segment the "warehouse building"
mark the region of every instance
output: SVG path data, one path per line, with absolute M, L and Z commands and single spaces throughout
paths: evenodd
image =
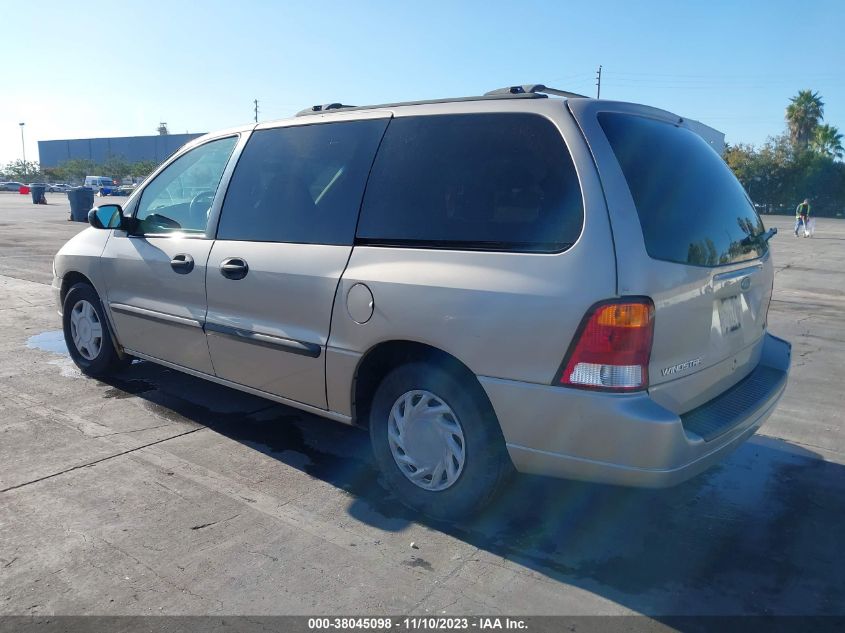
M 38 141 L 39 159 L 41 167 L 56 167 L 69 159 L 86 159 L 101 164 L 110 158 L 120 158 L 129 162 L 148 161 L 161 162 L 185 143 L 202 135 L 200 132 L 192 134 L 169 134 L 144 136 L 78 139 Z

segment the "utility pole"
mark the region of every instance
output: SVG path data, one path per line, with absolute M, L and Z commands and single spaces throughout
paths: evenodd
M 256 98 L 254 101 L 254 119 L 257 124 L 258 121 L 258 101 Z
M 595 98 L 600 99 L 601 83 L 602 65 L 599 65 L 597 72 L 596 82 L 597 90 L 597 97 Z
M 24 128 L 25 122 L 20 122 L 19 124 L 21 132 L 22 152 L 23 158 L 24 180 L 26 180 L 27 170 L 26 160 L 25 153 L 24 132 Z

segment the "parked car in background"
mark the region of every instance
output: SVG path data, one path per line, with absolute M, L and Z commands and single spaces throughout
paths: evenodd
M 56 183 L 50 185 L 50 192 L 66 192 L 73 188 L 65 183 Z
M 0 191 L 11 191 L 18 192 L 21 186 L 26 186 L 22 183 L 9 181 L 10 182 L 4 182 L 0 183 Z
M 540 86 L 517 86 L 475 97 L 366 107 L 315 106 L 290 119 L 206 135 L 181 148 L 121 205 L 103 205 L 88 213 L 92 227 L 70 240 L 55 257 L 53 286 L 71 359 L 88 375 L 106 375 L 134 356 L 368 430 L 373 453 L 387 485 L 401 502 L 431 516 L 449 520 L 475 511 L 493 496 L 512 471 L 632 486 L 669 487 L 701 472 L 749 438 L 772 412 L 787 385 L 791 344 L 769 334 L 766 323 L 775 275 L 768 240 L 772 237 L 724 160 L 683 117 L 643 105 L 592 99 Z
M 121 185 L 114 190 L 113 190 L 111 195 L 116 196 L 129 196 L 134 190 L 136 186 L 134 185 Z
M 111 178 L 99 176 L 86 176 L 84 186 L 91 188 L 100 196 L 105 196 L 112 195 L 112 193 L 117 187 Z

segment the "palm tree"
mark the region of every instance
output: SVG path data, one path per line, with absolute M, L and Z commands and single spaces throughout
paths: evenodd
M 845 153 L 845 149 L 842 144 L 843 140 L 843 136 L 835 126 L 826 124 L 817 126 L 814 131 L 813 136 L 810 142 L 810 146 L 816 151 L 832 158 L 842 158 Z
M 791 140 L 798 149 L 806 149 L 815 129 L 823 118 L 824 104 L 819 94 L 810 90 L 800 90 L 796 96 L 791 98 L 786 111 L 786 119 Z

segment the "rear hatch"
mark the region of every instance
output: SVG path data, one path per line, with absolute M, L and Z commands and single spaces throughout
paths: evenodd
M 650 296 L 655 306 L 653 347 L 648 367 L 649 391 L 654 399 L 676 413 L 684 413 L 717 396 L 749 374 L 759 362 L 773 282 L 773 270 L 762 223 L 745 191 L 715 149 L 689 124 L 676 115 L 643 106 L 588 100 L 569 100 L 569 106 L 583 130 L 595 158 L 606 195 L 617 255 L 618 294 Z

